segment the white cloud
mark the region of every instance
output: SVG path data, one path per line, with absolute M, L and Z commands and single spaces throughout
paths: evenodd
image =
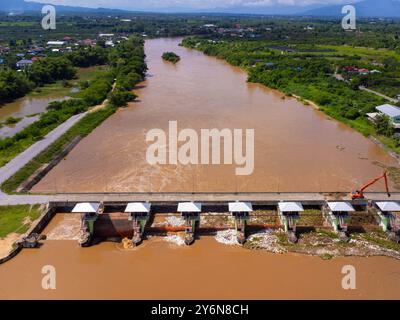
M 90 7 L 120 8 L 131 9 L 143 9 L 166 8 L 172 8 L 176 7 L 181 8 L 213 8 L 237 6 L 262 7 L 268 7 L 280 5 L 291 6 L 302 6 L 319 4 L 324 5 L 356 2 L 358 0 L 81 0 L 78 2 L 75 0 L 31 0 L 29 1 L 41 2 L 45 2 L 53 4 L 77 6 Z

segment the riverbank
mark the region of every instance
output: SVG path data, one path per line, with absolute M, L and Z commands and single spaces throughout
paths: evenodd
M 40 120 L 24 130 L 26 133 L 24 137 L 0 141 L 0 161 L 4 165 L 30 146 L 42 136 L 70 117 L 74 115 L 83 114 L 83 118 L 38 155 L 34 154 L 28 163 L 1 185 L 2 190 L 7 193 L 15 192 L 22 183 L 27 180 L 42 167 L 56 159 L 77 137 L 84 138 L 120 107 L 127 103 L 124 99 L 131 101 L 137 97 L 126 91 L 133 89 L 135 85 L 143 80 L 146 67 L 144 60 L 143 43 L 142 39 L 132 38 L 123 46 L 119 54 L 123 54 L 133 45 L 137 51 L 131 54 L 131 60 L 127 60 L 125 66 L 116 66 L 97 75 L 96 79 L 90 83 L 88 87 L 76 94 L 75 99 L 62 102 L 55 102 L 49 105 L 47 113 L 41 116 Z M 116 92 L 124 95 L 123 99 L 119 99 L 118 106 L 114 103 Z
M 367 137 L 371 136 L 378 140 L 388 150 L 400 156 L 400 149 L 398 140 L 394 137 L 387 137 L 378 134 L 374 126 L 365 115 L 369 112 L 373 112 L 375 107 L 385 103 L 384 99 L 367 92 L 355 90 L 349 85 L 330 76 L 331 68 L 329 57 L 319 56 L 305 57 L 301 54 L 278 54 L 268 49 L 264 48 L 262 44 L 256 46 L 254 42 L 242 40 L 224 41 L 213 41 L 197 37 L 184 39 L 183 46 L 197 50 L 209 55 L 223 59 L 232 65 L 240 67 L 247 72 L 249 82 L 258 83 L 279 91 L 286 95 L 295 97 L 304 104 L 310 104 L 330 117 L 347 125 Z
M 49 104 L 56 101 L 62 101 L 70 99 L 80 91 L 82 83 L 88 84 L 99 76 L 109 68 L 106 66 L 92 66 L 94 67 L 79 68 L 76 74 L 76 78 L 69 81 L 58 81 L 52 84 L 45 85 L 32 91 L 25 96 L 14 101 L 0 106 L 0 139 L 11 137 L 20 132 L 32 124 L 40 119 L 41 114 L 45 113 Z
M 34 222 L 40 216 L 41 212 L 40 206 L 38 205 L 31 206 L 27 205 L 20 205 L 18 206 L 0 206 L 0 259 L 5 257 L 11 252 L 14 247 L 14 243 L 27 231 Z

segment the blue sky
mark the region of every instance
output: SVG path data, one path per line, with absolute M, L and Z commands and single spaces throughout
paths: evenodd
M 82 0 L 78 1 L 74 0 L 27 0 L 30 1 L 51 3 L 53 4 L 91 7 L 122 8 L 125 9 L 146 9 L 179 8 L 202 9 L 224 8 L 245 6 L 258 8 L 257 7 L 290 6 L 302 6 L 319 4 L 324 5 L 343 3 L 346 4 L 357 2 L 357 0 Z

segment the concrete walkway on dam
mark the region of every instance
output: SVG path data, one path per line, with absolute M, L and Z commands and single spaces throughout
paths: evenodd
M 314 204 L 319 202 L 330 201 L 350 200 L 349 195 L 344 193 L 341 194 L 337 193 L 194 193 L 196 194 L 188 193 L 109 193 L 85 194 L 66 194 L 44 195 L 0 195 L 0 205 L 39 204 L 44 204 L 50 202 L 63 202 L 67 203 L 88 202 L 99 202 L 101 201 L 110 203 L 115 202 L 121 202 L 125 203 L 130 202 L 174 202 L 172 203 L 189 201 L 208 202 L 218 202 L 247 201 L 261 203 L 274 203 L 282 201 L 298 201 L 304 204 Z M 394 193 L 390 198 L 384 193 L 366 193 L 365 195 L 367 200 L 378 201 L 400 201 L 400 193 Z

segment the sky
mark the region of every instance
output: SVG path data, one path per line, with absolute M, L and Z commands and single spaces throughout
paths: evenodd
M 323 5 L 336 4 L 347 4 L 357 2 L 357 0 L 82 0 L 78 1 L 74 0 L 26 0 L 36 2 L 86 7 L 96 7 L 145 10 L 148 9 L 177 8 L 200 9 L 224 8 L 245 6 L 248 7 L 268 7 L 281 5 L 288 6 L 303 6 L 319 4 Z

